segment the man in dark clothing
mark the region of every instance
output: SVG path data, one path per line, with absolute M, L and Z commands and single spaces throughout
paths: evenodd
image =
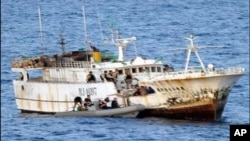
M 117 101 L 117 100 L 116 96 L 113 101 L 112 99 L 111 107 L 114 108 L 119 108 L 120 107 Z
M 91 100 L 90 95 L 87 95 L 87 98 L 84 99 L 84 106 L 87 110 L 88 108 L 88 107 L 93 105 L 92 101 Z
M 108 109 L 107 104 L 105 101 L 101 100 L 99 100 L 99 108 L 102 109 Z
M 78 96 L 79 97 L 75 97 L 74 102 L 73 110 L 74 112 L 77 107 L 77 111 L 82 111 L 83 110 L 82 105 L 82 98 Z
M 91 70 L 87 76 L 87 83 L 91 83 L 96 82 L 96 79 L 92 72 Z

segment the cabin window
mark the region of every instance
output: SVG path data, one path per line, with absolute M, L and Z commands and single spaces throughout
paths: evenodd
M 151 67 L 151 70 L 152 72 L 156 72 L 156 68 L 155 67 Z
M 136 68 L 132 68 L 132 73 L 137 73 L 137 69 Z
M 139 71 L 141 74 L 144 70 L 142 67 L 139 67 Z
M 157 67 L 157 72 L 161 72 L 161 67 Z
M 146 72 L 150 72 L 150 68 L 149 67 L 145 67 L 145 70 Z
M 120 74 L 123 74 L 123 70 L 118 70 L 119 75 Z

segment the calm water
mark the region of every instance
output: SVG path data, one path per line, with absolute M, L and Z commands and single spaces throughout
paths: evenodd
M 205 64 L 212 63 L 216 66 L 241 66 L 245 68 L 247 73 L 240 79 L 234 87 L 230 95 L 221 122 L 202 122 L 178 121 L 156 118 L 135 119 L 131 118 L 57 118 L 46 115 L 21 115 L 15 104 L 12 80 L 16 78 L 18 74 L 11 72 L 11 59 L 23 55 L 28 56 L 41 54 L 42 50 L 40 44 L 38 15 L 37 13 L 38 5 L 37 1 L 23 0 L 3 0 L 1 4 L 1 108 L 1 137 L 3 141 L 13 141 L 17 140 L 34 141 L 59 141 L 66 140 L 70 141 L 85 140 L 115 140 L 119 141 L 128 140 L 171 140 L 195 140 L 199 141 L 204 140 L 229 140 L 229 124 L 249 124 L 249 1 L 245 0 L 198 0 L 194 1 L 156 0 L 137 1 L 125 0 L 97 0 L 89 1 L 85 3 L 88 39 L 96 46 L 101 49 L 105 49 L 117 52 L 115 47 L 109 46 L 103 46 L 101 42 L 102 37 L 100 27 L 101 22 L 103 37 L 108 38 L 109 26 L 112 22 L 114 28 L 119 29 L 123 37 L 136 36 L 138 40 L 136 44 L 139 54 L 146 57 L 161 57 L 176 68 L 180 68 L 184 66 L 185 56 L 185 50 L 171 52 L 166 49 L 173 48 L 185 48 L 188 42 L 184 39 L 191 34 L 198 36 L 197 40 L 197 44 L 202 45 L 220 45 L 228 47 L 226 48 L 217 49 L 213 48 L 200 50 L 200 54 Z M 66 49 L 70 50 L 83 48 L 84 40 L 84 36 L 82 12 L 81 8 L 82 4 L 82 0 L 68 0 L 46 1 L 42 0 L 41 5 L 42 17 L 44 33 L 44 49 L 46 53 L 56 53 L 61 51 L 59 43 L 59 35 L 62 31 L 67 41 Z M 129 57 L 134 56 L 134 49 L 130 45 L 126 50 Z

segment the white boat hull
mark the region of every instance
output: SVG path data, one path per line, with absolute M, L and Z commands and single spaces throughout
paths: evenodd
M 163 80 L 148 82 L 141 82 L 142 85 L 154 87 L 157 91 L 155 93 L 142 96 L 131 96 L 127 98 L 127 104 L 141 104 L 146 106 L 146 110 L 140 112 L 139 117 L 144 117 L 151 116 L 173 118 L 207 120 L 219 120 L 223 111 L 229 94 L 232 87 L 243 74 L 236 74 L 234 75 L 223 75 L 214 77 L 208 76 L 193 78 L 171 80 Z M 13 80 L 14 84 L 17 108 L 24 112 L 53 113 L 71 111 L 74 104 L 73 100 L 77 96 L 85 98 L 87 94 L 91 95 L 93 99 L 103 99 L 108 96 L 116 93 L 116 88 L 112 82 L 84 84 L 78 83 L 52 83 L 36 82 L 28 81 L 28 82 Z M 120 99 L 120 102 L 125 101 Z

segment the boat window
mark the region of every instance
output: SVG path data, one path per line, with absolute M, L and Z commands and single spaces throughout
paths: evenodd
M 145 70 L 141 67 L 139 67 L 139 71 L 140 73 L 144 71 Z
M 146 72 L 150 72 L 150 68 L 149 67 L 145 67 L 145 70 Z
M 123 70 L 118 70 L 119 75 L 120 74 L 123 74 Z
M 157 67 L 157 72 L 161 72 L 161 67 Z
M 152 72 L 156 72 L 156 68 L 155 67 L 151 67 L 151 70 Z
M 136 68 L 132 68 L 132 73 L 137 73 L 136 69 L 137 70 Z

